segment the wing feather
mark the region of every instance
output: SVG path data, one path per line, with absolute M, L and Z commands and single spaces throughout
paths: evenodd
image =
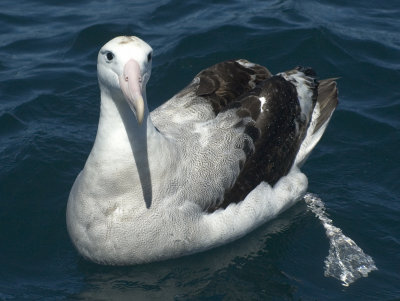
M 198 135 L 199 145 L 195 149 L 186 144 L 190 152 L 198 152 L 186 155 L 197 157 L 215 163 L 209 167 L 209 179 L 200 179 L 194 175 L 200 186 L 204 187 L 221 182 L 223 194 L 216 192 L 214 200 L 202 203 L 202 207 L 209 212 L 226 207 L 231 203 L 237 203 L 244 199 L 247 194 L 263 181 L 273 185 L 290 171 L 302 142 L 305 138 L 314 108 L 317 100 L 320 108 L 326 108 L 321 111 L 320 120 L 316 121 L 316 128 L 321 127 L 337 105 L 337 95 L 336 84 L 333 79 L 322 81 L 319 88 L 314 71 L 310 68 L 298 67 L 294 69 L 274 76 L 264 67 L 242 60 L 231 60 L 214 65 L 200 72 L 189 85 L 162 106 L 152 112 L 153 124 L 167 136 L 174 136 L 178 141 L 180 137 L 184 147 L 185 139 L 193 144 L 195 139 L 187 135 Z M 216 177 L 224 177 L 230 169 L 236 180 L 225 182 Z M 226 161 L 223 155 L 215 152 L 230 152 Z M 240 149 L 244 155 L 233 156 Z M 218 168 L 222 164 L 230 165 L 225 168 Z M 216 121 L 221 122 L 222 126 L 215 126 Z M 221 147 L 222 143 L 232 143 Z M 201 177 L 208 177 L 203 172 Z M 208 184 L 210 179 L 214 184 Z M 210 142 L 211 136 L 215 141 Z

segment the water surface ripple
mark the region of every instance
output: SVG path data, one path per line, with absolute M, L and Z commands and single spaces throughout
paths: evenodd
M 79 1 L 21 0 L 17 4 L 8 0 L 0 2 L 0 266 L 0 300 L 158 300 L 394 300 L 400 298 L 400 223 L 400 166 L 398 157 L 400 144 L 400 8 L 396 0 L 371 1 L 325 0 L 286 0 L 258 1 L 236 0 L 176 1 Z M 324 199 L 326 215 L 374 259 L 378 269 L 344 289 L 336 279 L 324 277 L 324 260 L 329 249 L 329 242 L 319 221 L 302 202 L 241 240 L 211 251 L 175 260 L 134 267 L 118 268 L 93 265 L 80 258 L 67 237 L 65 221 L 65 209 L 69 191 L 91 148 L 96 133 L 99 111 L 99 95 L 96 72 L 97 50 L 115 35 L 139 35 L 154 47 L 153 74 L 148 86 L 148 97 L 151 108 L 155 108 L 182 88 L 203 68 L 225 59 L 246 58 L 266 66 L 274 73 L 300 65 L 313 66 L 320 77 L 339 77 L 340 104 L 324 137 L 303 168 L 309 179 L 309 191 Z

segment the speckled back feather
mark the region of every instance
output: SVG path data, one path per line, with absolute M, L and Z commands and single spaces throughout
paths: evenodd
M 232 202 L 239 202 L 263 180 L 273 186 L 280 178 L 288 173 L 292 166 L 308 128 L 316 102 L 322 103 L 330 113 L 336 106 L 330 104 L 337 100 L 336 87 L 329 82 L 323 81 L 321 97 L 318 97 L 318 83 L 315 78 L 315 72 L 310 68 L 298 67 L 294 69 L 274 76 L 264 67 L 242 60 L 223 62 L 201 71 L 187 87 L 152 113 L 153 122 L 163 134 L 182 142 L 184 153 L 185 160 L 198 167 L 198 174 L 192 169 L 191 174 L 187 174 L 188 179 L 195 178 L 197 183 L 204 181 L 204 189 L 210 191 L 210 197 L 214 196 L 214 202 L 198 200 L 198 205 L 204 203 L 204 210 L 212 212 L 219 208 L 225 208 Z M 209 160 L 215 164 L 206 170 L 201 163 Z M 211 175 L 224 177 L 230 174 L 229 180 L 215 179 Z M 321 125 L 326 121 L 327 113 L 321 115 Z M 204 176 L 205 180 L 199 179 Z

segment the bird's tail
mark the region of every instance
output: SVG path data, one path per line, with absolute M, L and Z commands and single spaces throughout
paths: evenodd
M 309 127 L 308 127 L 306 136 L 303 141 L 300 148 L 295 160 L 295 164 L 300 167 L 305 162 L 312 150 L 321 138 L 338 103 L 338 92 L 336 82 L 337 78 L 332 78 L 319 81 L 317 102 L 314 108 L 311 121 Z

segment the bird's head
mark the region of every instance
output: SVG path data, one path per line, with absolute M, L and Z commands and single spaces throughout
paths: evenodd
M 99 81 L 101 88 L 111 94 L 112 97 L 123 96 L 136 116 L 138 123 L 141 124 L 143 120 L 145 105 L 143 98 L 145 91 L 147 82 L 151 73 L 152 49 L 149 45 L 140 39 L 134 36 L 121 36 L 113 39 L 104 45 L 100 50 L 98 56 L 98 61 L 97 65 Z

